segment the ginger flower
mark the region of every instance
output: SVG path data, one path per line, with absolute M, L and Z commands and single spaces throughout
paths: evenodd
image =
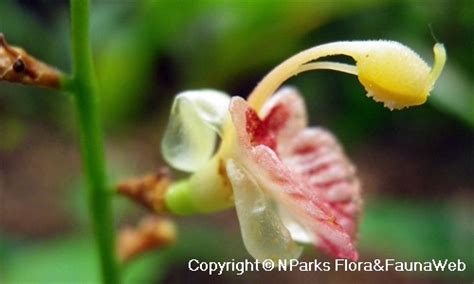
M 435 61 L 432 69 L 415 53 L 407 47 L 393 41 L 347 41 L 321 45 L 304 51 L 288 59 L 274 69 L 262 80 L 249 97 L 248 101 L 213 90 L 184 91 L 175 98 L 168 126 L 162 144 L 163 155 L 170 165 L 177 169 L 191 173 L 189 178 L 171 184 L 165 195 L 165 207 L 171 212 L 185 214 L 213 212 L 235 206 L 239 220 L 244 243 L 250 254 L 257 259 L 287 259 L 299 257 L 302 250 L 300 244 L 313 244 L 318 248 L 335 257 L 357 260 L 358 255 L 354 245 L 361 206 L 359 183 L 353 167 L 335 138 L 326 129 L 307 127 L 307 115 L 303 100 L 295 89 L 287 87 L 278 90 L 285 80 L 301 72 L 319 69 L 331 69 L 356 75 L 371 97 L 393 110 L 424 103 L 442 70 L 446 57 L 443 46 L 437 43 L 434 48 Z M 352 57 L 356 62 L 355 66 L 327 61 L 312 62 L 320 58 L 333 55 L 344 55 Z

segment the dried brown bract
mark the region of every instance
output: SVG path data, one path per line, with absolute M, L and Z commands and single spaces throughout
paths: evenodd
M 0 33 L 0 80 L 30 85 L 48 87 L 58 89 L 60 86 L 61 72 L 55 68 L 44 63 L 31 56 L 23 49 L 9 45 L 6 41 L 4 35 Z
M 176 229 L 174 223 L 167 219 L 148 216 L 143 219 L 136 228 L 128 227 L 121 230 L 119 234 L 117 251 L 119 259 L 123 262 L 128 261 L 146 252 L 169 245 L 174 244 L 176 240 Z
M 171 179 L 167 168 L 162 168 L 155 174 L 147 175 L 141 178 L 133 179 L 129 180 L 118 185 L 117 188 L 118 192 L 134 200 L 155 212 L 166 212 L 167 210 L 165 204 L 165 194 L 171 182 Z

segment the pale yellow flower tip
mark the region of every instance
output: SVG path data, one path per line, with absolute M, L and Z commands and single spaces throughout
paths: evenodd
M 434 64 L 432 69 L 413 51 L 409 48 L 399 43 L 391 41 L 372 41 L 364 48 L 354 54 L 354 58 L 357 62 L 357 71 L 359 80 L 368 92 L 368 96 L 372 97 L 376 101 L 383 102 L 385 106 L 391 109 L 398 109 L 423 104 L 427 99 L 437 79 L 440 75 L 446 60 L 446 53 L 443 44 L 436 44 L 434 47 Z

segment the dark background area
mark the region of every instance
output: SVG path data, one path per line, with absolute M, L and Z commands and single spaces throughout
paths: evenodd
M 233 210 L 213 215 L 178 218 L 179 240 L 175 247 L 148 254 L 125 266 L 125 280 L 131 283 L 233 282 L 240 283 L 251 281 L 354 283 L 469 283 L 473 278 L 474 122 L 473 79 L 474 73 L 474 1 L 378 1 L 372 0 L 350 1 L 101 1 L 93 1 L 91 22 L 95 62 L 100 88 L 101 110 L 106 136 L 108 166 L 111 186 L 120 180 L 154 171 L 164 165 L 159 152 L 161 137 L 173 96 L 184 89 L 213 88 L 244 98 L 272 67 L 299 51 L 323 43 L 340 40 L 387 39 L 399 41 L 414 49 L 431 65 L 433 56 L 431 50 L 436 40 L 445 43 L 448 56 L 447 65 L 427 104 L 419 107 L 393 112 L 366 98 L 364 89 L 353 76 L 328 71 L 312 72 L 291 79 L 286 83 L 298 87 L 306 99 L 312 125 L 320 125 L 330 129 L 339 137 L 358 169 L 363 185 L 365 212 L 362 220 L 358 244 L 362 260 L 390 258 L 408 261 L 421 261 L 435 259 L 460 259 L 468 264 L 468 271 L 443 273 L 397 272 L 378 273 L 358 272 L 308 272 L 274 273 L 253 272 L 238 277 L 232 273 L 216 276 L 187 271 L 187 261 L 192 258 L 217 261 L 250 258 L 242 244 L 237 219 Z M 71 98 L 53 91 L 0 83 L 0 283 L 97 281 L 97 271 L 84 201 L 77 132 Z M 65 71 L 70 70 L 69 14 L 67 1 L 7 1 L 0 1 L 0 30 L 11 44 L 23 47 L 35 56 Z M 145 212 L 118 196 L 114 201 L 118 223 L 133 223 Z M 309 247 L 302 258 L 330 260 Z

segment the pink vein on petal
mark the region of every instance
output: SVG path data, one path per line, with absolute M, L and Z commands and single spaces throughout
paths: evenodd
M 338 216 L 333 215 L 334 211 L 326 200 L 314 191 L 303 176 L 295 174 L 280 160 L 274 150 L 274 144 L 267 142 L 273 139 L 273 134 L 268 127 L 271 123 L 260 120 L 253 110 L 249 108 L 246 102 L 240 98 L 232 98 L 230 110 L 239 141 L 240 149 L 238 156 L 241 163 L 248 171 L 253 173 L 263 189 L 275 199 L 279 205 L 283 206 L 297 218 L 308 230 L 312 231 L 315 237 L 315 244 L 325 251 L 335 256 L 356 259 L 357 254 L 352 244 L 351 238 L 337 221 Z M 269 114 L 273 113 L 270 109 Z

